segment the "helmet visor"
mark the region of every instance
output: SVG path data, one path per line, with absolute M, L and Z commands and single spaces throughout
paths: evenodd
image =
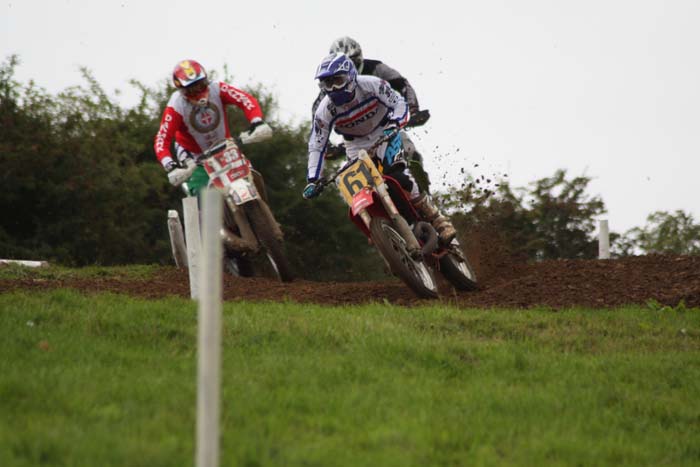
M 348 74 L 344 73 L 342 74 L 334 75 L 326 77 L 319 79 L 319 85 L 321 89 L 328 92 L 341 89 L 345 87 L 349 83 L 349 78 Z

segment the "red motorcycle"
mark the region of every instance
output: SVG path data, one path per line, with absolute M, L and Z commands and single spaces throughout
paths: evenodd
M 408 195 L 401 187 L 398 181 L 390 176 L 382 174 L 375 163 L 376 157 L 374 153 L 379 145 L 392 139 L 400 130 L 396 130 L 378 141 L 369 151 L 361 150 L 357 158 L 348 162 L 329 178 L 322 178 L 316 187 L 319 194 L 329 183 L 335 183 L 350 209 L 349 214 L 351 220 L 374 244 L 390 270 L 421 298 L 436 298 L 439 294 L 434 272 L 438 271 L 458 290 L 473 290 L 477 288 L 476 276 L 456 237 L 449 245 L 441 245 L 436 231 L 432 225 L 421 218 L 411 203 Z

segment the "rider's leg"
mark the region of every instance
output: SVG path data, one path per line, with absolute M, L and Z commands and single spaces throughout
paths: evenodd
M 430 180 L 428 175 L 423 166 L 423 159 L 421 155 L 407 133 L 404 131 L 401 132 L 402 145 L 405 152 L 405 157 L 408 163 L 410 171 L 418 184 L 420 191 L 428 193 L 430 192 Z
M 440 241 L 444 244 L 449 244 L 456 235 L 456 231 L 454 227 L 447 217 L 441 214 L 438 209 L 433 203 L 429 194 L 425 193 L 421 193 L 418 197 L 411 200 L 414 207 L 421 217 L 432 224 L 438 233 Z
M 401 147 L 401 139 L 397 136 L 384 147 L 379 149 L 384 149 L 382 162 L 384 166 L 384 173 L 391 176 L 396 179 L 403 188 L 410 193 L 411 202 L 418 213 L 422 218 L 431 223 L 438 233 L 440 241 L 444 244 L 448 244 L 456 235 L 456 230 L 447 217 L 443 216 L 432 202 L 430 197 L 426 192 L 421 193 L 419 187 L 407 166 L 404 152 Z

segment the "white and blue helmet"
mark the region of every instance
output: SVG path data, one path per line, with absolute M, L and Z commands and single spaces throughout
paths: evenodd
M 358 73 L 362 73 L 363 65 L 363 56 L 360 44 L 355 40 L 347 36 L 336 39 L 330 46 L 330 53 L 343 53 L 349 57 L 353 62 Z
M 323 92 L 327 95 L 335 105 L 342 105 L 352 100 L 354 95 L 357 84 L 357 72 L 355 66 L 352 61 L 347 55 L 340 53 L 332 53 L 323 59 L 316 72 L 315 78 L 319 80 L 319 86 Z

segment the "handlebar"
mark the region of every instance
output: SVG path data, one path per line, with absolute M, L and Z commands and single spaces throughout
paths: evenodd
M 181 161 L 178 161 L 179 167 L 170 173 L 168 177 L 173 184 L 180 185 L 190 178 L 198 166 L 202 166 L 204 161 L 216 153 L 225 149 L 226 147 L 227 140 L 225 139 L 217 143 L 216 143 L 202 153 L 201 154 L 186 158 L 185 161 L 189 160 L 193 161 L 189 163 Z M 237 137 L 230 137 L 235 141 L 237 145 L 241 144 Z
M 354 159 L 347 162 L 330 177 L 323 177 L 318 180 L 316 184 L 318 193 L 322 192 L 325 187 L 331 183 L 351 165 L 354 161 Z M 402 129 L 402 127 L 395 127 L 388 133 L 376 141 L 371 147 L 367 149 L 367 153 L 372 153 L 382 144 L 392 139 L 398 135 Z

